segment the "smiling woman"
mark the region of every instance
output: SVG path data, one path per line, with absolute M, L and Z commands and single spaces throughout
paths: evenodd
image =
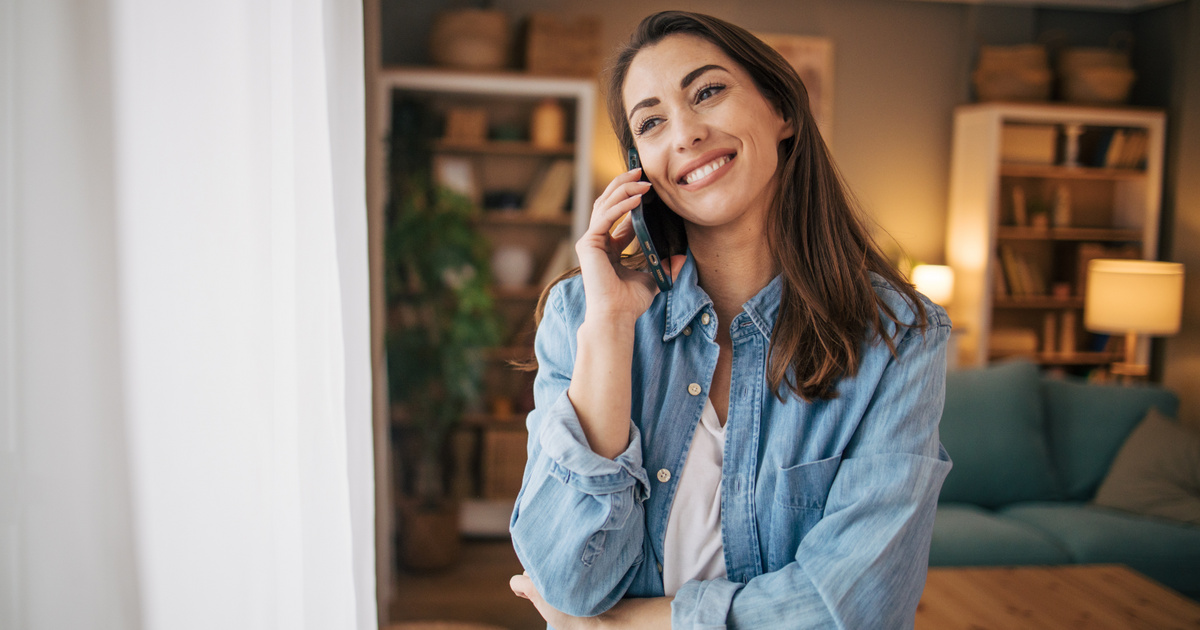
M 536 404 L 529 418 L 529 461 L 511 524 L 513 543 L 527 574 L 512 578 L 513 592 L 530 599 L 553 627 L 910 627 L 924 581 L 936 498 L 950 463 L 936 432 L 944 396 L 945 348 L 950 326 L 943 310 L 918 294 L 884 259 L 864 228 L 813 121 L 804 85 L 780 55 L 739 27 L 697 13 L 665 12 L 646 17 L 616 60 L 609 87 L 609 109 L 622 149 L 638 149 L 643 167 L 616 177 L 595 202 L 590 227 L 576 245 L 581 267 L 547 289 L 538 313 Z M 661 293 L 640 260 L 619 255 L 634 237 L 631 222 L 623 220 L 652 189 L 662 201 L 670 240 L 685 246 L 672 262 L 673 287 Z

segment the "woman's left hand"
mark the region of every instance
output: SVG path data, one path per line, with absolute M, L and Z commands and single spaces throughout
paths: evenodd
M 545 602 L 529 577 L 527 573 L 510 578 L 510 587 L 516 595 L 530 600 L 549 625 L 557 630 L 593 630 L 604 628 L 626 630 L 656 630 L 669 629 L 671 625 L 672 597 L 631 598 L 623 599 L 606 612 L 594 617 L 575 617 L 562 612 Z
M 545 602 L 527 574 L 514 575 L 510 580 L 510 587 L 516 595 L 530 600 L 548 624 L 556 630 L 592 630 L 603 627 L 603 615 L 596 617 L 575 617 L 562 612 Z

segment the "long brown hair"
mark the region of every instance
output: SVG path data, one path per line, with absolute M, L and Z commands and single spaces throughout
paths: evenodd
M 884 318 L 898 325 L 926 328 L 926 311 L 911 284 L 888 262 L 866 228 L 816 126 L 805 87 L 794 69 L 779 53 L 742 28 L 710 16 L 682 11 L 663 11 L 643 19 L 608 71 L 607 96 L 609 114 L 623 153 L 635 144 L 623 100 L 623 85 L 629 68 L 639 51 L 673 34 L 698 36 L 714 44 L 749 73 L 760 92 L 791 125 L 794 133 L 779 144 L 779 189 L 769 215 L 768 239 L 771 252 L 781 264 L 783 286 L 780 309 L 772 336 L 767 378 L 779 397 L 783 385 L 805 400 L 835 398 L 837 380 L 857 373 L 864 337 L 882 338 L 894 355 L 895 343 L 887 333 Z M 880 275 L 909 302 L 917 317 L 913 323 L 904 322 L 872 289 L 870 271 Z M 549 286 L 538 303 L 535 319 L 540 322 Z M 558 280 L 579 273 L 573 269 Z M 686 235 L 676 235 L 685 244 Z

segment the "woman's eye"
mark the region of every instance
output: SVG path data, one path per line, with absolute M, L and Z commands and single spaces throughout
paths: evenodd
M 696 101 L 699 102 L 707 100 L 720 93 L 725 87 L 721 85 L 708 85 L 698 91 L 696 97 Z
M 637 135 L 641 135 L 649 131 L 659 124 L 659 118 L 648 118 L 640 123 L 636 128 L 635 132 Z

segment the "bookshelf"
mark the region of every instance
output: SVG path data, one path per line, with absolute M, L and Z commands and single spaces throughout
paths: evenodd
M 984 103 L 956 108 L 947 230 L 947 261 L 956 271 L 955 295 L 950 311 L 959 336 L 957 364 L 971 367 L 1020 355 L 1046 367 L 1082 373 L 1121 359 L 1115 342 L 1083 330 L 1083 303 L 1087 260 L 1099 257 L 1156 259 L 1162 189 L 1165 114 L 1155 109 L 1104 108 L 1057 104 Z
M 502 248 L 522 250 L 532 270 L 523 283 L 495 284 L 491 294 L 503 327 L 501 345 L 484 350 L 484 405 L 464 413 L 452 444 L 457 462 L 452 483 L 464 513 L 499 515 L 484 522 L 473 519 L 470 534 L 489 536 L 507 534 L 507 519 L 520 484 L 527 441 L 524 418 L 532 399 L 532 374 L 515 371 L 508 362 L 532 357 L 533 313 L 547 274 L 574 263 L 573 245 L 587 227 L 592 201 L 591 160 L 596 88 L 590 80 L 536 76 L 513 72 L 482 73 L 411 67 L 384 67 L 375 72 L 372 113 L 379 127 L 368 150 L 372 210 L 380 227 L 388 194 L 388 138 L 395 108 L 414 101 L 443 122 L 441 136 L 431 142 L 434 178 L 469 197 L 477 208 L 472 223 L 496 252 Z M 534 142 L 534 112 L 550 98 L 562 108 L 562 142 L 548 144 Z M 384 412 L 392 434 L 402 436 L 417 427 L 404 408 L 396 405 Z M 401 326 L 403 318 L 393 307 L 382 315 L 387 330 Z M 372 343 L 381 346 L 384 335 L 377 333 Z

